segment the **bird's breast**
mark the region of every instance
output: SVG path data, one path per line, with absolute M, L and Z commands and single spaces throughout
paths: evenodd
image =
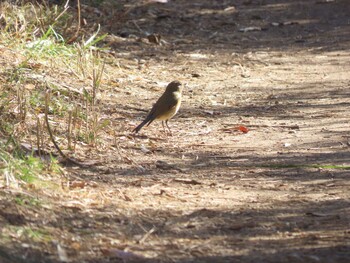
M 162 113 L 158 115 L 157 119 L 160 120 L 167 120 L 173 117 L 178 111 L 180 107 L 181 103 L 181 93 L 180 91 L 178 92 L 173 92 L 172 95 L 172 101 L 174 102 L 170 103 L 174 105 L 169 109 L 167 111 L 163 112 Z

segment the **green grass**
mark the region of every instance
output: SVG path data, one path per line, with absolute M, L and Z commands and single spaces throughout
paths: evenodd
M 37 207 L 35 206 L 40 206 L 41 204 L 40 200 L 35 198 L 29 197 L 30 196 L 17 195 L 14 200 L 15 200 L 16 204 L 17 204 L 21 206 L 27 206 L 31 207 L 32 206 Z
M 17 162 L 13 162 L 18 177 L 22 180 L 27 183 L 34 183 L 37 179 L 38 181 L 38 174 L 41 174 L 44 170 L 44 165 L 42 161 L 38 158 L 36 158 L 32 156 L 28 156 L 22 159 L 17 159 Z
M 59 187 L 59 185 L 44 178 L 49 175 L 53 175 L 57 177 L 60 173 L 60 169 L 56 160 L 52 156 L 50 162 L 45 162 L 38 157 L 26 154 L 17 149 L 18 150 L 12 150 L 11 153 L 7 152 L 2 146 L 0 149 L 0 173 L 6 180 L 4 181 L 15 183 L 26 184 L 30 184 L 36 187 L 55 188 Z
M 44 242 L 46 243 L 52 241 L 52 237 L 50 233 L 44 229 L 39 229 L 27 226 L 11 226 L 9 225 L 5 228 L 7 228 L 7 232 L 13 236 L 15 236 L 19 239 L 24 241 L 31 240 L 35 242 Z M 6 237 L 6 236 L 7 235 L 3 236 Z
M 48 232 L 43 229 L 34 229 L 29 227 L 25 227 L 23 233 L 25 236 L 34 241 L 40 242 L 38 241 L 45 242 L 50 242 L 52 238 L 51 239 L 51 235 Z
M 100 34 L 100 27 L 93 33 L 83 35 L 82 31 L 76 42 L 69 45 L 65 41 L 75 35 L 76 13 L 64 10 L 62 6 L 53 6 L 28 3 L 23 5 L 2 1 L 0 5 L 3 14 L 0 33 L 0 44 L 19 57 L 8 58 L 8 65 L 0 70 L 0 75 L 4 76 L 6 80 L 0 93 L 0 112 L 2 119 L 0 126 L 0 136 L 6 137 L 14 135 L 18 141 L 26 141 L 31 136 L 39 136 L 32 132 L 39 129 L 34 125 L 41 119 L 45 109 L 45 92 L 47 88 L 51 90 L 49 110 L 50 119 L 59 124 L 55 128 L 55 136 L 73 136 L 74 138 L 69 137 L 69 141 L 76 141 L 80 138 L 86 142 L 96 145 L 99 131 L 106 126 L 104 122 L 99 122 L 98 110 L 96 106 L 96 94 L 99 88 L 104 64 L 97 53 L 102 48 L 97 46 L 105 38 L 107 34 Z M 74 79 L 85 82 L 83 86 L 87 85 L 90 78 L 93 91 L 80 94 L 73 92 L 61 84 L 68 84 L 79 90 L 69 82 Z M 79 129 L 67 135 L 67 118 L 76 106 L 78 110 L 76 119 L 79 124 Z M 21 172 L 23 181 L 30 182 L 35 180 L 24 164 Z M 43 125 L 44 133 L 43 138 L 48 138 L 47 133 Z M 51 83 L 51 79 L 57 79 L 57 84 Z M 47 139 L 42 143 L 51 143 Z M 61 80 L 61 75 L 67 76 Z M 49 82 L 45 76 L 49 76 Z M 37 140 L 32 138 L 32 142 Z M 18 166 L 15 170 L 20 170 Z M 30 87 L 29 91 L 26 87 Z
M 0 178 L 4 179 L 5 185 L 25 186 L 30 185 L 39 188 L 47 187 L 51 189 L 59 187 L 58 181 L 51 179 L 61 177 L 62 169 L 54 157 L 42 159 L 35 154 L 21 150 L 21 143 L 31 144 L 33 148 L 50 149 L 52 145 L 44 119 L 45 107 L 45 92 L 50 89 L 50 95 L 48 113 L 52 131 L 61 149 L 75 149 L 72 145 L 80 140 L 92 145 L 97 145 L 99 141 L 99 133 L 109 125 L 109 121 L 100 118 L 96 95 L 99 91 L 104 70 L 104 63 L 99 54 L 100 49 L 99 44 L 107 35 L 100 33 L 100 27 L 94 32 L 88 32 L 81 30 L 76 42 L 67 45 L 67 41 L 76 33 L 77 12 L 64 10 L 62 6 L 33 4 L 14 4 L 10 1 L 0 1 L 0 8 L 2 12 L 0 30 L 0 46 L 6 50 L 8 55 L 0 58 L 0 62 L 4 65 L 0 70 L 0 76 L 5 80 L 0 91 Z M 90 85 L 91 89 L 87 89 L 80 93 L 79 89 Z M 75 83 L 79 83 L 80 87 L 76 87 Z M 73 90 L 69 90 L 69 86 L 73 86 Z M 22 203 L 18 198 L 17 202 Z

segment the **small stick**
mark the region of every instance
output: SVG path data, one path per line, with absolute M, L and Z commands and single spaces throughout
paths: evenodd
M 71 145 L 72 128 L 72 114 L 73 114 L 72 110 L 69 110 L 68 115 L 68 121 L 67 132 L 68 148 L 70 149 L 72 148 Z
M 75 41 L 78 37 L 80 31 L 81 25 L 81 9 L 80 0 L 77 0 L 78 17 L 78 24 L 76 32 L 74 36 L 70 38 L 67 42 L 67 44 L 70 44 Z
M 49 124 L 48 116 L 49 102 L 50 96 L 49 98 L 50 92 L 48 88 L 45 94 L 45 119 L 48 132 L 50 136 L 50 138 L 55 147 L 61 156 L 64 160 L 77 165 L 81 167 L 85 166 L 85 165 L 70 158 L 62 152 L 62 151 L 59 147 L 54 138 L 53 135 L 51 128 Z

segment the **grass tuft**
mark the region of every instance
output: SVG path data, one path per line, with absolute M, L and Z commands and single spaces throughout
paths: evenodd
M 100 27 L 89 36 L 78 39 L 75 43 L 68 45 L 66 40 L 71 38 L 76 32 L 75 28 L 76 24 L 75 13 L 68 12 L 67 8 L 55 5 L 27 3 L 3 1 L 0 4 L 0 52 L 7 55 L 0 57 L 0 63 L 5 66 L 0 70 L 0 78 L 4 80 L 4 84 L 0 92 L 0 139 L 1 146 L 0 151 L 1 172 L 7 186 L 13 185 L 34 184 L 38 187 L 45 187 L 45 176 L 61 173 L 55 158 L 46 156 L 52 152 L 52 143 L 44 120 L 45 112 L 45 93 L 50 90 L 50 98 L 48 110 L 49 120 L 55 139 L 63 150 L 75 151 L 77 144 L 93 146 L 98 145 L 100 132 L 109 124 L 108 120 L 102 120 L 99 112 L 98 97 L 101 87 L 105 64 L 99 54 L 100 48 L 96 46 L 107 36 L 100 33 Z M 24 143 L 30 146 L 24 153 L 20 147 Z M 47 152 L 43 157 L 42 152 Z

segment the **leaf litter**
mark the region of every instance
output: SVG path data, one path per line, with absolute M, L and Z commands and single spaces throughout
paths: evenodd
M 40 261 L 50 257 L 65 262 L 109 262 L 113 260 L 144 262 L 202 262 L 206 260 L 221 262 L 239 260 L 243 262 L 290 262 L 291 258 L 299 262 L 314 260 L 320 262 L 350 260 L 346 234 L 349 215 L 348 203 L 349 195 L 346 170 L 305 168 L 304 164 L 324 164 L 349 165 L 346 131 L 344 127 L 348 120 L 346 106 L 349 102 L 347 86 L 342 82 L 348 78 L 350 54 L 344 48 L 345 36 L 340 35 L 329 45 L 335 33 L 329 24 L 309 24 L 323 30 L 323 34 L 311 34 L 299 24 L 270 27 L 266 30 L 248 30 L 241 34 L 240 28 L 264 28 L 275 21 L 284 21 L 285 14 L 253 1 L 240 1 L 233 3 L 168 1 L 159 5 L 136 6 L 129 14 L 143 32 L 153 30 L 151 41 L 139 41 L 141 32 L 130 22 L 125 28 L 132 36 L 115 40 L 118 47 L 112 57 L 113 63 L 106 63 L 106 71 L 110 73 L 104 83 L 106 91 L 101 100 L 102 117 L 110 119 L 112 128 L 117 134 L 101 131 L 101 144 L 97 147 L 78 145 L 75 154 L 84 161 L 99 160 L 86 168 L 65 167 L 65 178 L 55 178 L 64 186 L 54 190 L 28 189 L 29 195 L 18 192 L 12 200 L 5 191 L 1 193 L 1 211 L 12 209 L 0 218 L 13 224 L 39 227 L 48 231 L 55 244 L 40 242 L 35 243 L 47 253 L 34 254 L 34 249 L 19 247 L 17 240 L 31 245 L 29 235 L 23 230 L 16 232 L 6 228 L 3 232 L 13 238 L 12 252 L 24 252 Z M 153 123 L 138 136 L 129 136 L 134 124 L 145 115 L 145 110 L 156 98 L 164 85 L 174 79 L 185 81 L 195 94 L 185 91 L 183 104 L 179 114 L 170 123 L 175 132 L 172 136 L 163 135 L 160 123 Z M 291 20 L 296 13 L 302 16 L 327 15 L 330 8 L 339 14 L 338 21 L 346 21 L 348 6 L 343 6 L 341 1 L 330 1 L 325 4 L 317 4 L 311 1 L 296 6 L 289 0 L 282 5 Z M 20 200 L 30 198 L 50 202 L 37 206 L 19 206 Z M 69 76 L 61 80 L 74 93 L 80 91 Z M 156 21 L 152 12 L 165 13 L 164 8 L 169 9 L 170 16 Z M 324 141 L 331 143 L 345 142 L 342 148 L 320 147 Z M 323 82 L 318 82 L 315 73 L 329 77 Z M 318 113 L 323 110 L 340 113 L 336 116 Z M 333 187 L 328 187 L 317 179 L 327 180 Z M 271 100 L 276 98 L 282 102 L 271 106 Z M 314 57 L 320 47 L 324 56 Z M 220 96 L 211 100 L 210 95 Z M 296 165 L 288 168 L 290 162 Z

